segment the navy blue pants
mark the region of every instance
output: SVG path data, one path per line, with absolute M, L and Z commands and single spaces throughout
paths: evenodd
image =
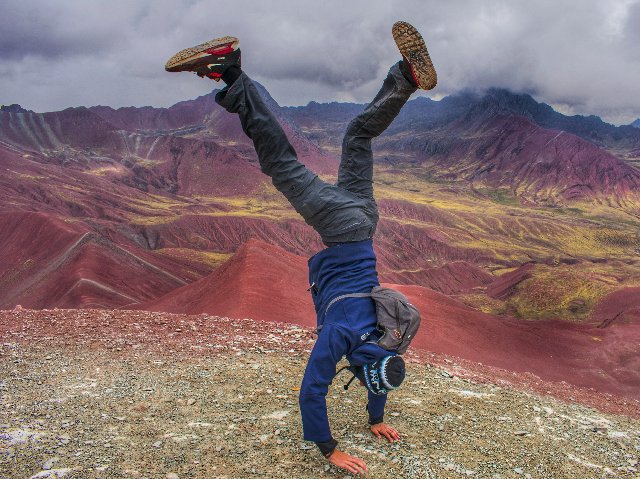
M 218 93 L 215 100 L 228 111 L 239 114 L 243 130 L 253 142 L 263 172 L 271 177 L 274 185 L 289 201 L 295 209 L 320 235 L 324 243 L 329 246 L 340 243 L 365 240 L 373 237 L 379 217 L 376 203 L 373 196 L 373 161 L 371 140 L 381 134 L 390 124 L 416 88 L 407 81 L 396 64 L 392 67 L 379 92 L 363 112 L 351 121 L 344 136 L 337 184 L 330 184 L 322 180 L 298 160 L 294 150 L 276 119 L 264 103 L 251 79 L 244 73 L 230 86 Z

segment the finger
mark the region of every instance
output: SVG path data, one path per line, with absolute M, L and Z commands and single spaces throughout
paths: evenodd
M 363 471 L 367 471 L 368 469 L 365 462 L 362 459 L 354 457 L 354 463 L 355 461 L 357 465 L 362 468 Z
M 377 430 L 373 430 L 374 435 L 375 435 L 379 438 L 381 438 L 381 433 Z
M 364 474 L 365 471 L 357 465 L 352 463 L 349 465 L 349 469 L 352 473 L 357 474 Z
M 395 440 L 396 435 L 395 431 L 391 428 L 388 428 L 385 430 L 386 436 L 391 442 L 394 438 Z
M 358 471 L 356 467 L 350 463 L 348 462 L 346 462 L 339 467 L 341 467 L 346 470 L 355 474 L 358 474 Z
M 389 435 L 395 439 L 399 439 L 399 432 L 393 428 L 392 427 L 388 427 L 387 426 L 386 431 Z

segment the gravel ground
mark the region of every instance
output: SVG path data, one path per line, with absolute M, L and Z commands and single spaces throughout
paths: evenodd
M 0 311 L 0 478 L 243 478 L 260 477 L 285 478 L 351 477 L 329 465 L 312 444 L 302 441 L 297 395 L 308 352 L 314 341 L 310 331 L 293 325 L 256 323 L 248 320 L 140 312 L 82 311 Z M 341 389 L 347 374 L 334 383 L 327 398 L 333 433 L 343 449 L 366 460 L 370 478 L 640 478 L 640 420 L 624 415 L 615 415 L 513 388 L 465 378 L 460 365 L 447 359 L 436 366 L 415 354 L 409 356 L 409 375 L 402 388 L 389 396 L 386 421 L 401 431 L 402 440 L 394 445 L 376 440 L 366 426 L 364 388 Z

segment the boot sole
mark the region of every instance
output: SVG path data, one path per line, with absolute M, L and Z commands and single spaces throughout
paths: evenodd
M 426 90 L 431 90 L 437 85 L 437 75 L 423 39 L 421 35 L 413 26 L 406 22 L 400 21 L 394 24 L 392 28 L 392 34 L 395 41 L 400 52 L 410 63 L 417 83 L 419 88 Z
M 208 41 L 199 45 L 181 50 L 170 58 L 165 65 L 165 70 L 171 72 L 190 71 L 195 63 L 201 58 L 208 56 L 207 50 L 229 43 L 233 43 L 232 47 L 234 50 L 238 48 L 239 40 L 235 37 L 229 36 L 225 36 Z

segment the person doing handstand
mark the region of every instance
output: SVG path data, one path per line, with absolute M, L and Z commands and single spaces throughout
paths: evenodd
M 405 363 L 397 353 L 383 348 L 376 342 L 380 339 L 374 302 L 368 296 L 352 297 L 352 293 L 367 293 L 379 285 L 372 239 L 380 216 L 373 195 L 373 160 L 371 141 L 385 131 L 417 88 L 429 90 L 436 86 L 437 76 L 422 37 L 414 27 L 405 22 L 396 22 L 391 31 L 403 59 L 391 67 L 379 91 L 371 103 L 349 124 L 342 143 L 341 160 L 336 184 L 327 183 L 298 161 L 296 154 L 275 117 L 265 104 L 252 81 L 241 69 L 241 54 L 237 37 L 222 37 L 178 52 L 165 65 L 167 72 L 188 71 L 227 84 L 214 99 L 229 112 L 238 114 L 244 132 L 253 141 L 262 172 L 270 176 L 274 185 L 287 199 L 304 220 L 318 232 L 326 248 L 309 258 L 309 288 L 317 315 L 318 337 L 309 358 L 302 382 L 299 399 L 304 439 L 315 442 L 324 456 L 333 464 L 352 473 L 363 473 L 368 469 L 364 461 L 339 450 L 330 430 L 326 405 L 328 388 L 336 374 L 336 365 L 345 355 L 354 373 L 368 389 L 368 411 L 370 430 L 378 437 L 385 437 L 392 442 L 400 439 L 398 431 L 384 422 L 384 410 L 388 392 L 398 387 L 405 377 Z

